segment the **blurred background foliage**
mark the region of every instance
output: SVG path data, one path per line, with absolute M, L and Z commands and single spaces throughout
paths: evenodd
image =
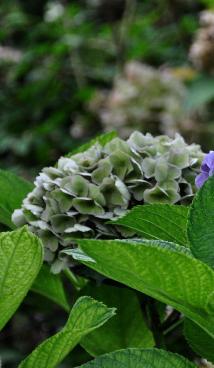
M 0 167 L 9 167 L 28 176 L 33 176 L 42 167 L 52 163 L 61 155 L 71 150 L 87 139 L 103 131 L 115 128 L 124 136 L 132 128 L 159 133 L 173 134 L 175 130 L 183 133 L 187 140 L 200 142 L 206 150 L 212 145 L 214 84 L 212 76 L 213 71 L 208 62 L 194 61 L 204 56 L 196 49 L 210 46 L 211 50 L 206 51 L 213 61 L 214 19 L 200 20 L 200 12 L 209 9 L 213 1 L 177 0 L 89 0 L 57 1 L 9 0 L 1 2 L 0 13 L 0 110 L 1 118 L 0 141 Z M 168 130 L 163 127 L 170 124 L 174 127 Z M 150 64 L 150 72 L 144 70 Z M 140 84 L 137 78 L 141 73 Z M 124 125 L 128 126 L 124 133 Z
M 98 134 L 113 128 L 124 138 L 134 129 L 155 134 L 168 134 L 172 136 L 177 132 L 181 133 L 189 143 L 194 141 L 201 144 L 205 152 L 214 147 L 214 0 L 54 0 L 1 0 L 0 12 L 0 167 L 10 169 L 28 178 L 33 178 L 42 167 L 53 164 L 59 157 Z M 0 337 L 0 353 L 5 367 L 12 367 L 40 341 L 56 331 L 65 321 L 66 315 L 47 301 L 30 294 L 23 305 Z M 88 355 L 78 347 L 72 357 L 63 363 L 62 367 L 70 367 L 89 359 Z

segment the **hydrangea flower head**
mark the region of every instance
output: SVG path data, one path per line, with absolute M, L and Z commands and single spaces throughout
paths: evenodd
M 105 91 L 96 93 L 90 103 L 90 109 L 98 116 L 105 131 L 110 131 L 116 128 L 122 138 L 127 138 L 134 129 L 147 130 L 154 134 L 166 134 L 173 138 L 178 129 L 181 132 L 183 124 L 181 122 L 185 120 L 185 124 L 187 124 L 187 119 L 185 119 L 183 105 L 185 102 L 187 91 L 183 83 L 168 70 L 164 69 L 159 70 L 145 64 L 135 61 L 130 61 L 125 65 L 122 73 L 115 79 L 113 87 L 107 94 Z M 79 125 L 79 120 L 75 126 L 76 131 Z
M 155 137 L 150 134 L 144 135 L 136 130 L 126 141 L 116 137 L 103 146 L 97 143 L 84 151 L 67 157 L 61 157 L 55 166 L 44 168 L 35 181 L 35 188 L 24 200 L 20 209 L 16 210 L 11 218 L 18 227 L 28 223 L 30 229 L 42 239 L 45 251 L 45 260 L 52 265 L 51 270 L 56 273 L 69 261 L 66 251 L 74 246 L 74 238 L 108 238 L 112 239 L 131 236 L 130 231 L 108 224 L 108 221 L 122 215 L 129 209 L 138 204 L 161 202 L 166 203 L 184 203 L 193 196 L 196 190 L 195 183 L 195 178 L 199 171 L 204 155 L 198 145 L 188 145 L 179 134 L 173 139 L 163 135 Z
M 214 151 L 210 151 L 205 157 L 202 163 L 201 168 L 201 173 L 197 176 L 195 181 L 197 188 L 200 188 L 208 178 L 214 174 Z

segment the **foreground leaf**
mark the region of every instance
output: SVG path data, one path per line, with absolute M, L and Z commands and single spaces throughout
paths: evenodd
M 184 329 L 184 333 L 187 340 L 189 344 L 193 350 L 194 351 L 202 357 L 205 358 L 211 362 L 214 363 L 214 339 L 198 326 L 191 321 L 187 319 L 185 319 Z
M 19 368 L 52 368 L 57 366 L 74 347 L 78 344 L 82 337 L 97 328 L 103 325 L 107 320 L 113 316 L 115 312 L 115 308 L 108 308 L 103 304 L 89 297 L 80 297 L 73 307 L 67 322 L 62 330 L 42 343 L 19 365 Z
M 81 340 L 81 344 L 87 352 L 89 352 L 93 357 L 99 355 L 116 350 L 128 347 L 142 347 L 146 348 L 155 346 L 152 334 L 146 325 L 142 315 L 140 304 L 136 295 L 135 292 L 126 288 L 122 288 L 104 285 L 97 287 L 93 284 L 83 289 L 82 292 L 85 295 L 89 295 L 98 300 L 106 304 L 106 305 L 116 307 L 117 313 L 114 317 L 108 321 L 105 325 L 91 333 Z
M 161 241 L 147 240 L 138 242 L 132 241 L 123 241 L 117 240 L 113 241 L 95 240 L 79 240 L 78 242 L 84 252 L 96 262 L 83 262 L 84 264 L 106 276 L 140 291 L 166 304 L 170 305 L 182 313 L 202 327 L 214 338 L 214 271 L 206 265 L 193 257 L 188 249 L 175 244 Z
M 81 366 L 83 368 L 173 368 L 196 368 L 195 365 L 184 358 L 175 354 L 167 352 L 162 350 L 152 349 L 125 349 L 101 356 Z
M 16 228 L 15 227 L 11 220 L 11 216 L 14 210 L 20 207 L 23 200 L 26 196 L 33 188 L 33 184 L 29 182 L 10 172 L 5 171 L 0 169 L 0 222 L 6 225 L 12 229 Z
M 186 225 L 187 223 L 188 207 L 174 205 L 164 204 L 153 204 L 149 205 L 137 206 L 131 210 L 124 216 L 110 223 L 124 226 L 135 231 L 138 234 L 148 239 L 158 239 L 175 242 L 175 243 L 187 246 Z
M 42 263 L 42 245 L 39 239 L 29 231 L 26 226 L 13 232 L 1 233 L 0 236 L 0 328 L 1 330 L 16 310 L 26 295 L 39 271 Z
M 83 152 L 87 150 L 92 146 L 97 143 L 98 143 L 102 146 L 103 146 L 109 142 L 114 138 L 117 137 L 117 133 L 114 131 L 112 131 L 107 133 L 99 135 L 96 137 L 92 139 L 87 143 L 84 144 L 73 150 L 66 156 L 69 157 L 70 157 L 75 154 Z
M 63 285 L 60 274 L 54 274 L 50 272 L 50 267 L 47 266 L 49 265 L 44 264 L 41 269 L 39 273 L 32 286 L 31 290 L 44 296 L 48 298 L 56 303 L 66 310 L 68 312 L 70 309 L 69 305 L 67 301 Z
M 214 177 L 210 177 L 205 183 L 199 191 L 195 197 L 193 202 L 190 208 L 187 231 L 191 250 L 195 257 L 198 258 L 212 267 L 214 267 L 214 250 L 213 246 L 214 242 Z

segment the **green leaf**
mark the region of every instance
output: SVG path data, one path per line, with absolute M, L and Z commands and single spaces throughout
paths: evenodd
M 114 224 L 121 225 L 133 230 L 138 234 L 148 239 L 159 239 L 168 241 L 172 241 L 182 245 L 187 246 L 186 225 L 187 221 L 188 207 L 180 206 L 176 205 L 162 204 L 152 204 L 150 205 L 136 206 L 126 214 L 122 217 L 110 223 Z
M 34 235 L 28 231 L 27 226 L 12 232 L 1 233 L 0 236 L 0 328 L 1 330 L 16 310 L 26 295 L 39 271 L 42 261 L 43 251 L 41 241 Z
M 109 142 L 114 138 L 118 136 L 117 135 L 116 131 L 111 131 L 113 132 L 106 133 L 98 136 L 88 142 L 89 143 L 84 144 L 77 148 L 71 151 L 66 157 L 70 157 L 74 155 L 75 154 L 83 152 L 87 150 L 95 144 L 98 143 L 102 146 L 106 146 L 104 145 Z
M 60 274 L 54 274 L 50 272 L 50 268 L 48 265 L 44 264 L 41 269 L 39 273 L 32 286 L 31 290 L 44 296 L 55 302 L 68 312 L 69 312 L 70 308 L 68 303 L 66 297 L 63 285 Z
M 91 268 L 108 277 L 131 287 L 144 293 L 164 303 L 170 305 L 185 315 L 206 330 L 210 335 L 214 337 L 214 271 L 205 264 L 194 258 L 188 249 L 175 244 L 161 241 L 149 240 L 140 241 L 102 240 L 78 240 L 79 245 L 86 255 L 92 258 L 95 262 L 82 262 Z
M 213 248 L 214 238 L 214 177 L 210 177 L 205 183 L 199 191 L 195 197 L 193 202 L 190 208 L 187 228 L 187 232 L 190 244 L 191 250 L 195 257 L 206 263 L 212 267 L 214 267 L 214 252 Z
M 0 194 L 0 222 L 6 225 L 12 229 L 16 228 L 15 227 L 11 220 L 11 216 L 14 210 L 21 207 L 21 203 L 26 196 L 33 188 L 33 184 L 25 180 L 10 172 L 5 171 L 0 169 L 0 189 L 1 187 Z
M 185 319 L 184 328 L 184 333 L 187 340 L 192 349 L 199 355 L 204 358 L 205 358 L 211 362 L 214 363 L 214 339 L 210 336 L 202 329 L 194 323 L 191 321 L 187 319 Z
M 195 365 L 179 355 L 168 352 L 162 350 L 152 349 L 125 349 L 101 356 L 85 364 L 81 365 L 82 368 L 173 368 L 196 368 Z
M 186 100 L 187 101 L 186 105 L 187 109 L 197 109 L 201 106 L 207 103 L 214 98 L 214 86 L 213 79 L 209 77 L 211 76 L 201 75 L 200 77 L 195 80 L 189 88 L 189 92 L 187 97 Z
M 73 348 L 80 342 L 81 338 L 95 329 L 101 326 L 116 313 L 114 308 L 108 308 L 103 304 L 89 297 L 80 297 L 73 307 L 67 322 L 62 330 L 39 345 L 19 366 L 19 368 L 52 368 L 58 365 Z
M 143 318 L 139 301 L 134 291 L 128 289 L 105 285 L 97 287 L 93 284 L 90 284 L 82 290 L 82 294 L 89 295 L 98 300 L 106 304 L 106 305 L 116 307 L 117 311 L 116 316 L 108 321 L 104 326 L 91 333 L 81 340 L 81 344 L 90 355 L 95 356 L 116 350 L 128 347 L 143 348 L 154 347 L 154 342 L 152 334 L 148 328 Z

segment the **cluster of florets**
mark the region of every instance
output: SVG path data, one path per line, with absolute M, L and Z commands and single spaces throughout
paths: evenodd
M 200 21 L 201 27 L 198 31 L 194 42 L 190 50 L 190 58 L 197 69 L 208 72 L 213 73 L 214 71 L 214 66 L 213 62 L 214 56 L 214 11 L 205 11 L 201 13 Z
M 74 239 L 83 237 L 112 238 L 131 235 L 107 222 L 123 214 L 130 208 L 137 204 L 160 202 L 167 203 L 182 203 L 192 197 L 195 191 L 194 181 L 202 160 L 203 154 L 199 146 L 186 144 L 181 136 L 177 135 L 174 140 L 164 136 L 154 137 L 150 134 L 143 135 L 139 132 L 134 132 L 127 141 L 115 138 L 103 146 L 97 143 L 84 152 L 67 157 L 60 158 L 55 167 L 45 167 L 35 181 L 35 188 L 24 200 L 21 209 L 15 211 L 13 215 L 13 221 L 18 226 L 29 224 L 31 230 L 42 238 L 45 248 L 45 259 L 52 264 L 52 269 L 57 272 L 61 266 L 59 259 L 66 247 L 71 247 Z
M 183 107 L 186 95 L 186 89 L 182 82 L 175 77 L 169 70 L 159 70 L 136 61 L 132 61 L 125 65 L 124 73 L 116 79 L 112 90 L 107 94 L 98 93 L 91 102 L 90 106 L 93 111 L 98 114 L 105 131 L 109 131 L 116 128 L 122 138 L 127 138 L 134 129 L 144 131 L 149 131 L 153 134 L 166 134 L 170 136 L 174 136 L 175 132 L 179 131 L 184 116 Z

